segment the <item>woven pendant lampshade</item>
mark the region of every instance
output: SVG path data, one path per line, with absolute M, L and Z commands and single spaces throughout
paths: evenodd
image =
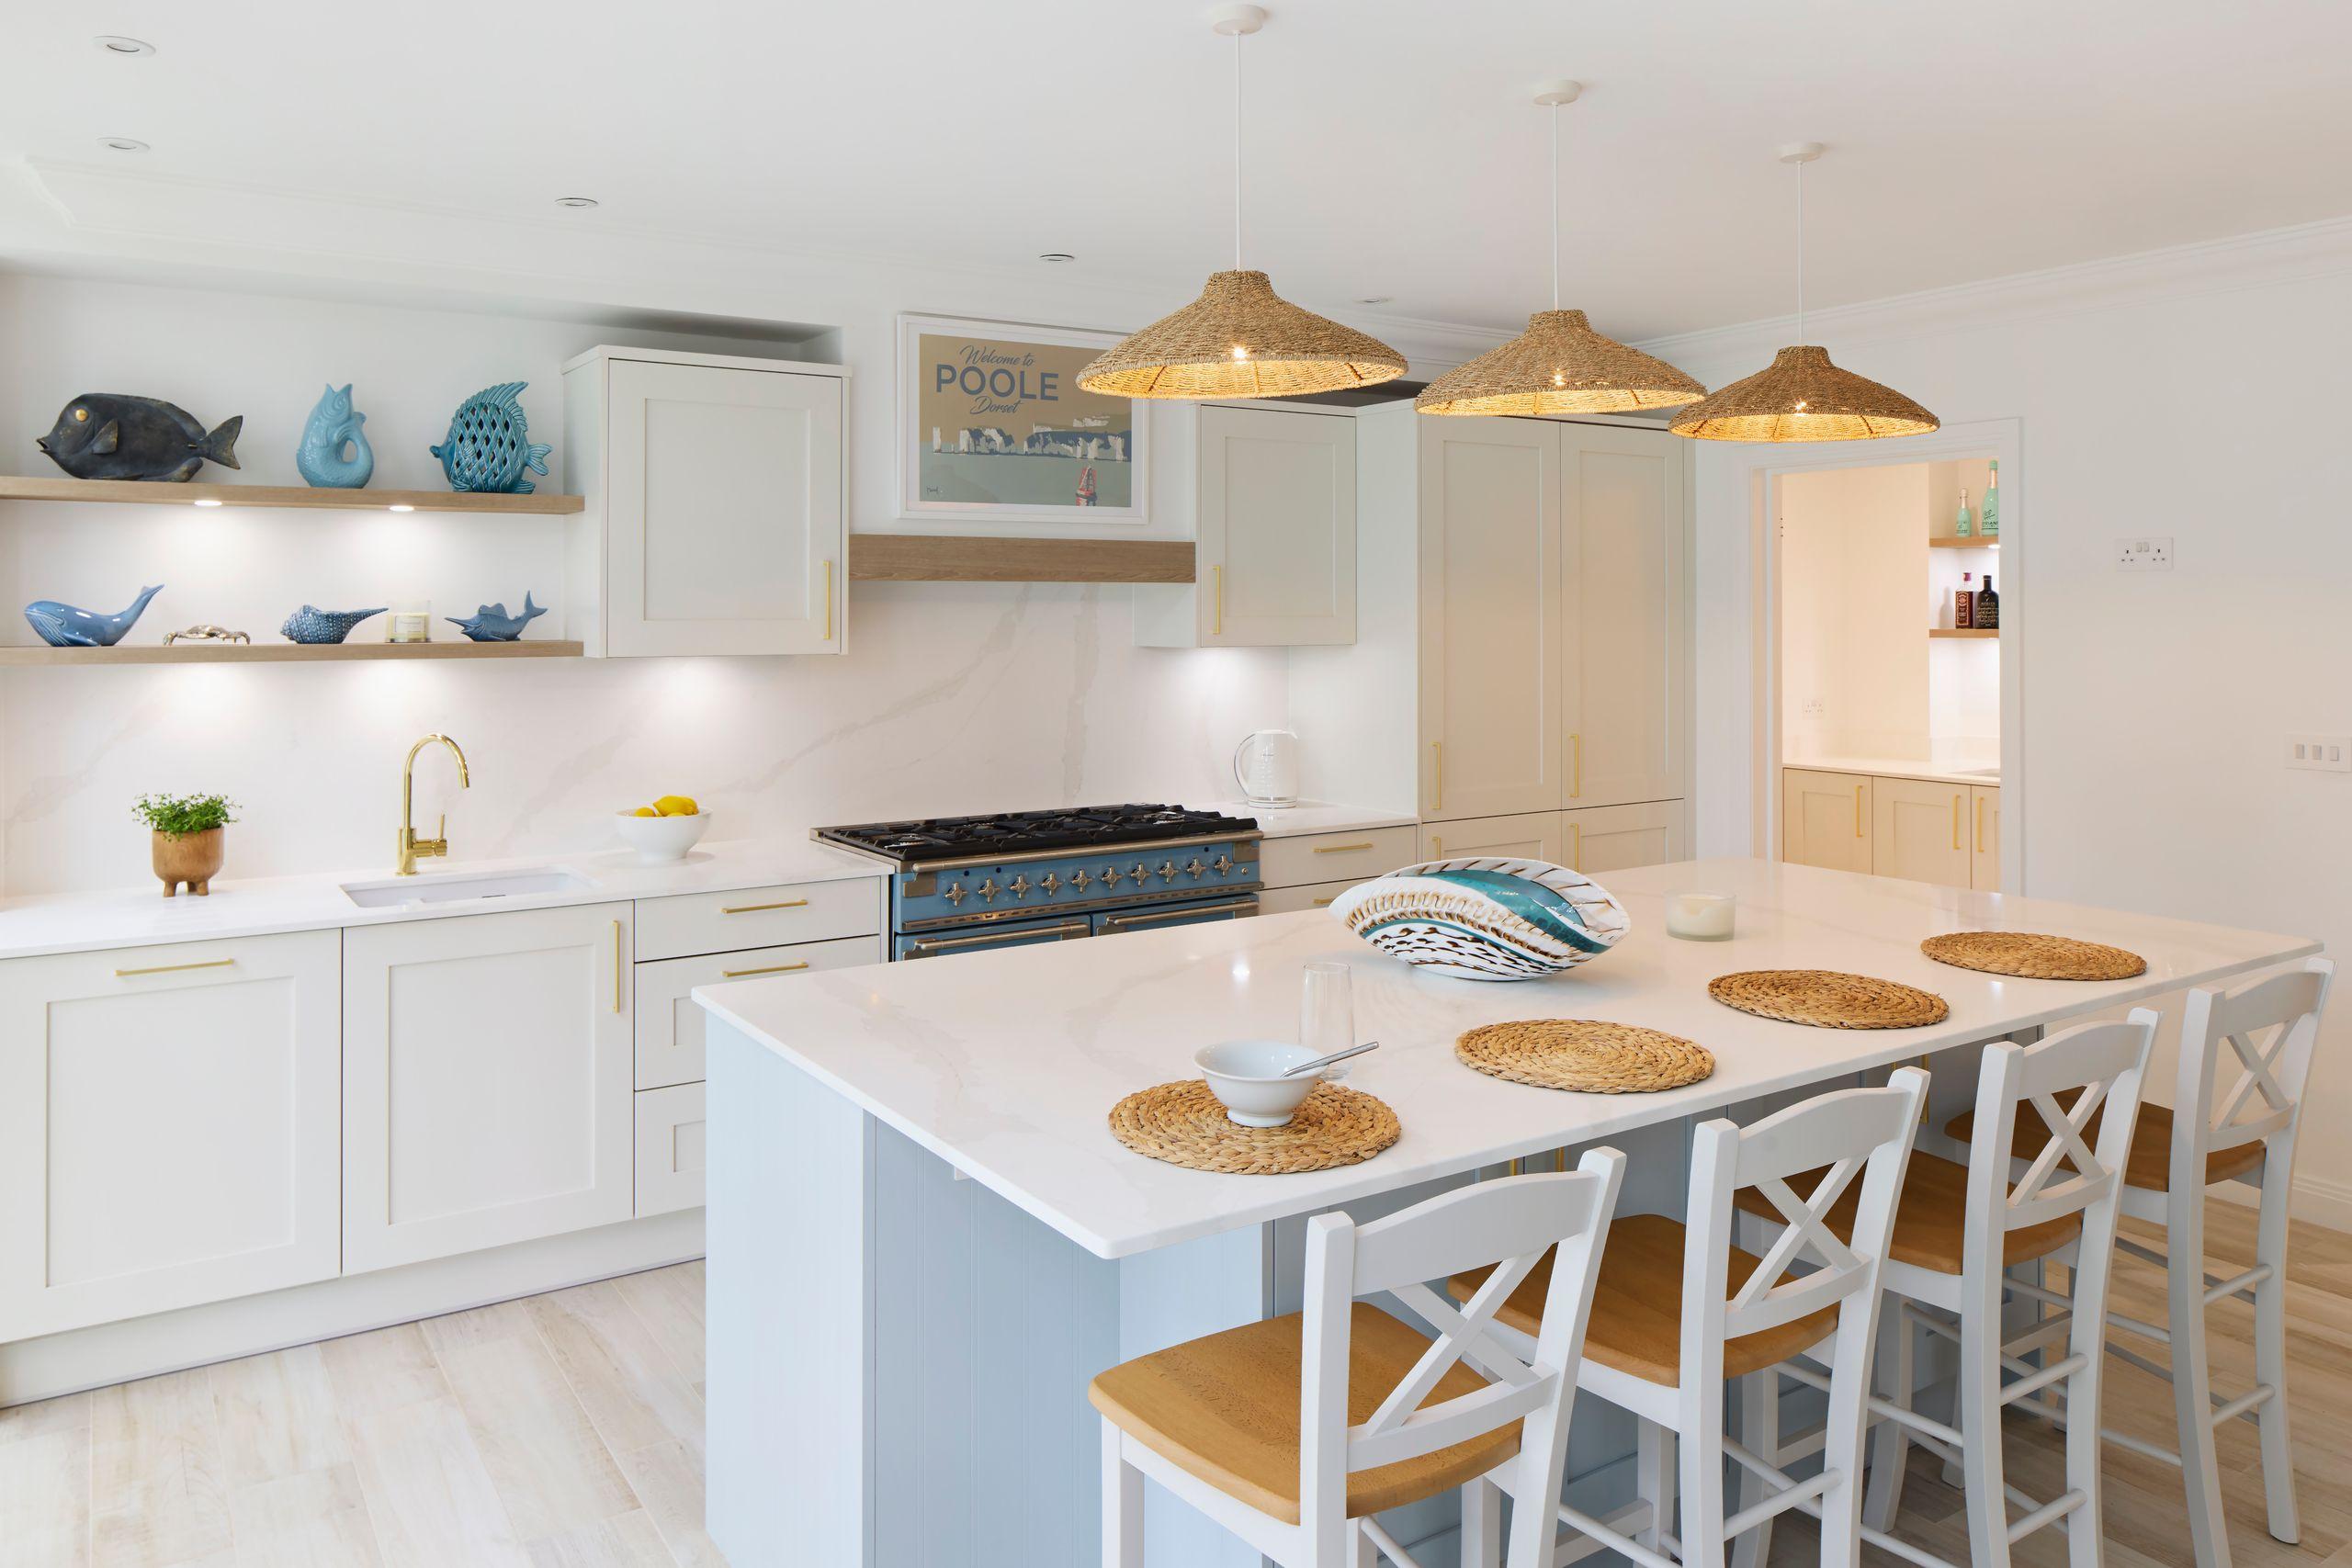
M 1823 153 L 1820 143 L 1805 142 L 1783 147 L 1779 157 L 1798 168 L 1798 345 L 1781 348 L 1768 368 L 1724 388 L 1677 413 L 1668 426 L 1674 434 L 1694 438 L 1755 443 L 1791 443 L 1885 438 L 1927 434 L 1940 428 L 1938 417 L 1903 393 L 1833 365 L 1824 348 L 1804 344 L 1804 167 Z
M 1422 414 L 1477 416 L 1623 412 L 1679 407 L 1705 396 L 1703 386 L 1672 366 L 1594 331 L 1582 310 L 1559 309 L 1560 233 L 1559 107 L 1578 98 L 1581 85 L 1571 80 L 1547 84 L 1533 101 L 1552 108 L 1553 309 L 1532 314 L 1526 331 L 1507 344 L 1435 379 L 1416 397 L 1416 411 Z
M 1268 14 L 1259 6 L 1229 3 L 1210 13 L 1214 31 L 1235 39 L 1234 269 L 1213 273 L 1198 299 L 1125 338 L 1080 371 L 1079 386 L 1091 393 L 1134 398 L 1192 400 L 1298 396 L 1374 385 L 1400 377 L 1408 367 L 1403 355 L 1376 339 L 1316 314 L 1276 296 L 1265 273 L 1241 267 L 1240 39 L 1261 28 Z

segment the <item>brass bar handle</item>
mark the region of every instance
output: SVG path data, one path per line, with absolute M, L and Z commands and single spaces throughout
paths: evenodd
M 1224 599 L 1224 567 L 1220 564 L 1212 566 L 1213 584 L 1213 619 L 1212 637 L 1222 637 L 1222 627 Z
M 1091 929 L 1087 921 L 1080 920 L 1040 929 L 987 933 L 957 938 L 921 939 L 909 945 L 909 956 L 920 956 L 928 953 L 1014 942 L 1044 939 L 1069 940 L 1073 936 L 1085 937 Z
M 1569 827 L 1572 838 L 1570 859 L 1570 869 L 1581 873 L 1581 823 L 1570 823 Z
M 1865 786 L 1859 782 L 1855 787 L 1855 835 L 1858 839 L 1864 837 L 1863 800 Z
M 720 913 L 729 915 L 806 907 L 808 901 L 806 897 L 781 901 L 733 907 L 721 907 Z
M 1316 855 L 1346 852 L 1357 852 L 1370 851 L 1376 847 L 1373 840 L 1333 845 L 1315 846 L 1312 851 Z
M 1434 780 L 1432 798 L 1432 809 L 1442 809 L 1443 772 L 1442 763 L 1442 741 L 1431 741 L 1434 759 Z
M 807 960 L 789 964 L 722 971 L 722 977 L 729 979 L 798 971 L 808 969 L 810 965 Z
M 153 975 L 200 970 L 232 965 L 236 962 L 232 957 L 215 960 L 183 964 L 118 969 L 113 972 L 118 979 Z
M 1974 852 L 1980 854 L 1984 852 L 1984 798 L 1980 795 L 1975 798 Z
M 1104 920 L 1105 927 L 1111 929 L 1205 915 L 1228 914 L 1255 910 L 1255 899 L 1204 906 L 1193 906 L 1153 912 L 1111 917 Z
M 1569 798 L 1579 798 L 1581 795 L 1582 748 L 1580 731 L 1570 736 L 1572 753 L 1572 776 Z
M 1433 834 L 1430 840 L 1430 859 L 1442 858 L 1442 844 L 1441 836 Z
M 617 1014 L 624 1010 L 623 982 L 623 926 L 621 920 L 616 919 L 612 922 L 614 958 L 614 988 L 613 1011 Z
M 831 559 L 822 563 L 824 581 L 824 624 L 823 641 L 830 642 L 834 638 L 834 588 L 833 584 L 834 564 Z
M 1312 900 L 1312 908 L 1325 908 L 1330 906 L 1335 900 L 1335 897 L 1319 897 Z
M 1952 799 L 1951 849 L 1956 852 L 1962 850 L 1962 796 L 1956 793 Z

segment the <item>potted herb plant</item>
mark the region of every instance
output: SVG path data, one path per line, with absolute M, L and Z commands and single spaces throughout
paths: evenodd
M 164 897 L 174 897 L 182 884 L 195 896 L 209 896 L 209 881 L 222 868 L 225 853 L 223 829 L 235 819 L 236 804 L 217 794 L 184 795 L 143 795 L 134 803 L 133 813 L 152 829 L 152 864 L 155 874 L 164 883 Z

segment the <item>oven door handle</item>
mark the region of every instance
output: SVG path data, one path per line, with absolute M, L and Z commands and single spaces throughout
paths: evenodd
M 1141 913 L 1106 917 L 1102 923 L 1106 931 L 1116 931 L 1126 927 L 1182 919 L 1223 914 L 1238 918 L 1257 913 L 1258 899 L 1251 897 L 1225 903 L 1190 906 Z
M 1067 940 L 1089 935 L 1091 927 L 1085 920 L 1075 920 L 1050 927 L 989 932 L 955 938 L 923 938 L 910 943 L 906 957 L 914 958 L 949 951 L 1010 942 L 1047 939 Z

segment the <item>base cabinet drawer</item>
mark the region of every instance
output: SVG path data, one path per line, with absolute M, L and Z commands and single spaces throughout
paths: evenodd
M 1271 915 L 1311 908 L 1328 908 L 1340 894 L 1368 878 L 1333 881 L 1265 891 L 1260 897 L 1259 914 Z
M 1428 823 L 1420 829 L 1421 855 L 1428 860 L 1482 857 L 1521 858 L 1565 864 L 1566 851 L 1562 848 L 1560 812 L 1539 812 Z
M 705 1204 L 706 1134 L 706 1084 L 696 1082 L 642 1091 L 635 1095 L 634 1213 L 642 1217 Z
M 861 877 L 818 883 L 761 886 L 711 894 L 683 895 L 637 900 L 638 959 L 649 961 L 874 934 L 882 931 L 883 879 Z
M 1682 840 L 1682 801 L 1674 800 L 1572 810 L 1562 813 L 1566 864 L 1580 873 L 1594 874 L 1689 858 Z
M 1368 879 L 1413 863 L 1417 857 L 1417 830 L 1411 824 L 1362 831 L 1265 839 L 1261 845 L 1261 879 L 1266 888 L 1292 887 L 1343 878 Z
M 636 967 L 634 1083 L 639 1091 L 699 1081 L 705 1077 L 704 1014 L 689 995 L 695 987 L 748 979 L 786 979 L 809 973 L 883 962 L 885 955 L 882 939 L 876 935 L 638 964 Z

